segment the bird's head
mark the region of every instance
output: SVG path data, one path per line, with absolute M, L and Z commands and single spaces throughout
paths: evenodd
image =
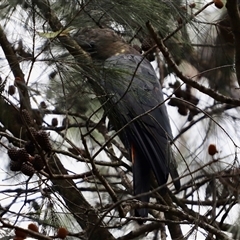
M 110 29 L 103 29 L 83 28 L 85 29 L 80 29 L 74 36 L 75 39 L 81 47 L 91 55 L 93 59 L 103 61 L 110 57 L 115 56 L 122 54 L 134 54 L 139 55 L 140 53 L 123 40 L 120 36 Z

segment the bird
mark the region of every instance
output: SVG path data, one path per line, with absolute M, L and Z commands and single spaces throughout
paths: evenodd
M 125 147 L 128 151 L 132 162 L 133 182 L 133 192 L 139 201 L 144 202 L 149 202 L 150 196 L 144 193 L 150 192 L 150 181 L 152 173 L 155 177 L 159 186 L 166 184 L 168 180 L 169 172 L 174 182 L 175 187 L 178 191 L 181 187 L 176 162 L 171 149 L 172 133 L 168 115 L 164 100 L 162 89 L 154 69 L 149 61 L 112 29 L 104 28 L 84 28 L 79 30 L 74 34 L 74 38 L 83 50 L 89 53 L 99 74 L 97 82 L 104 94 L 99 92 L 99 98 L 102 103 L 111 124 L 116 131 L 119 131 L 119 136 Z M 144 218 L 148 216 L 148 208 L 139 208 L 134 210 L 136 217 Z M 98 91 L 98 87 L 95 87 L 95 91 Z

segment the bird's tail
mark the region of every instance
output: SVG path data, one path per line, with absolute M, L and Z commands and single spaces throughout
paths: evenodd
M 131 147 L 131 157 L 133 162 L 132 166 L 133 174 L 133 181 L 134 195 L 140 195 L 146 193 L 150 190 L 150 176 L 151 168 L 148 162 L 144 161 L 144 158 L 141 156 L 139 156 L 139 152 L 135 151 L 135 149 L 133 145 Z M 146 208 L 140 208 L 135 210 L 135 215 L 136 217 L 140 217 L 142 218 L 147 217 L 148 213 L 148 209 Z M 142 202 L 149 202 L 150 195 L 144 195 L 142 196 L 137 197 L 138 200 Z M 144 221 L 139 221 L 140 224 Z

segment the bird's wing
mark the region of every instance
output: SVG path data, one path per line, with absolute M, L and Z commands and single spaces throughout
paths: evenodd
M 143 115 L 130 124 L 126 126 L 124 133 L 126 135 L 130 145 L 139 154 L 135 156 L 135 165 L 137 160 L 141 162 L 146 161 L 143 165 L 148 165 L 153 171 L 160 185 L 166 183 L 168 175 L 169 143 L 168 143 L 172 136 L 170 125 L 166 108 L 163 102 L 163 96 L 162 91 L 155 73 L 150 63 L 139 56 L 128 54 L 130 55 L 124 55 L 114 56 L 108 59 L 105 63 L 105 71 L 103 79 L 103 84 L 106 90 L 107 94 L 109 94 L 112 102 L 114 102 L 114 106 L 111 111 L 110 118 L 115 122 L 114 126 L 118 125 L 118 129 L 140 115 Z

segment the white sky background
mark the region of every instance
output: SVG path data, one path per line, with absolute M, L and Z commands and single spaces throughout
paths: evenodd
M 217 134 L 211 134 L 211 137 L 203 147 L 196 152 L 194 151 L 201 142 L 205 135 L 204 126 L 201 122 L 190 129 L 191 130 L 184 134 L 184 137 L 179 140 L 181 143 L 177 143 L 180 150 L 187 151 L 197 156 L 197 158 L 201 164 L 206 163 L 212 160 L 211 158 L 207 153 L 207 147 L 209 143 L 215 143 L 220 151 L 218 155 L 220 157 L 224 157 L 232 153 L 232 156 L 222 160 L 226 162 L 226 165 L 231 164 L 234 159 L 234 154 L 235 148 L 224 132 L 216 125 L 214 130 Z M 18 23 L 20 19 L 25 19 L 25 17 L 21 18 L 22 12 L 18 12 L 15 17 L 17 21 L 9 21 L 5 27 L 3 21 L 2 25 L 7 32 L 9 40 L 12 41 L 12 39 L 18 40 L 20 35 L 24 42 L 24 45 L 28 45 L 31 50 L 32 48 L 32 28 L 29 24 L 28 32 L 16 23 Z M 32 71 L 25 72 L 26 79 L 40 90 L 47 85 L 48 75 L 50 72 L 42 62 L 36 62 Z M 168 107 L 172 128 L 175 136 L 183 126 L 186 125 L 186 117 L 181 116 L 177 113 L 177 109 L 174 107 Z M 221 120 L 221 125 L 239 146 L 239 133 L 238 126 L 229 118 Z M 11 188 L 13 181 L 4 180 L 9 177 L 6 168 L 8 159 L 4 153 L 5 151 L 1 153 L 2 157 L 3 163 L 1 166 L 0 177 L 1 181 L 0 184 L 0 191 L 2 189 Z M 14 79 L 9 70 L 7 63 L 3 61 L 4 56 L 0 48 L 0 62 L 1 66 L 0 70 L 0 74 L 3 79 L 8 78 L 7 84 L 12 86 Z M 213 104 L 209 97 L 196 91 L 196 96 L 200 98 L 200 106 L 204 106 Z M 64 164 L 69 170 L 76 171 L 76 162 L 69 159 L 64 159 Z M 237 205 L 229 214 L 229 223 L 233 222 L 239 214 L 239 208 Z M 4 196 L 0 194 L 1 205 L 4 206 L 11 200 L 8 196 Z M 197 231 L 196 235 L 188 239 L 205 239 L 201 233 L 203 231 Z M 215 8 L 213 7 L 207 9 L 210 17 L 215 18 Z M 205 191 L 201 189 L 198 196 L 193 196 L 196 198 L 204 198 Z M 200 213 L 204 213 L 208 208 L 196 206 L 196 210 L 200 209 Z M 36 97 L 37 102 L 33 102 L 33 107 L 37 107 L 37 103 L 41 101 L 41 97 Z M 182 229 L 186 235 L 189 230 L 188 226 L 184 225 Z M 22 64 L 23 69 L 30 69 L 30 65 L 27 63 Z M 19 184 L 27 178 L 22 176 L 19 176 Z M 83 166 L 79 167 L 83 173 L 86 169 Z M 40 37 L 36 35 L 37 42 L 42 41 Z M 231 110 L 230 114 L 238 114 L 235 110 Z M 78 140 L 78 136 L 72 136 L 77 143 Z M 99 159 L 105 159 L 105 156 L 101 155 L 100 154 Z M 196 166 L 196 162 L 189 166 L 195 168 Z M 87 197 L 88 200 L 93 197 L 90 193 Z M 50 122 L 52 115 L 45 119 Z M 14 97 L 9 98 L 15 103 Z M 37 30 L 42 31 L 42 25 Z M 23 223 L 23 226 L 26 227 L 28 223 Z M 39 47 L 35 46 L 36 53 Z M 121 235 L 123 231 L 119 231 L 118 234 Z M 4 144 L 8 143 L 4 140 L 2 140 Z M 24 187 L 24 184 L 20 184 L 20 187 Z M 206 80 L 202 83 L 207 85 Z M 69 135 L 74 133 L 70 130 Z M 174 81 L 170 77 L 169 81 Z M 23 203 L 19 203 L 20 208 Z

